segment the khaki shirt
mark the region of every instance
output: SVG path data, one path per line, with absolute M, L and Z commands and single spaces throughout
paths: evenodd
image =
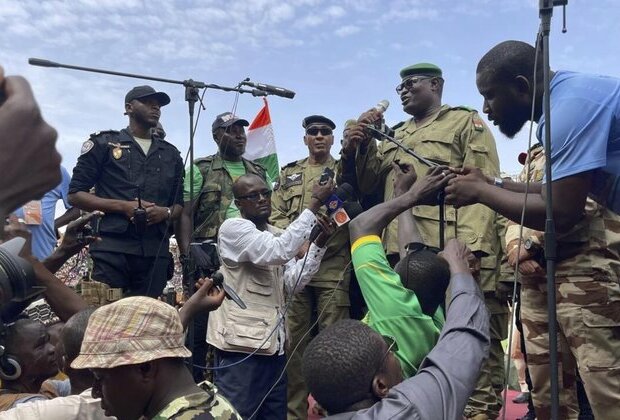
M 444 105 L 432 119 L 418 126 L 412 118 L 396 126 L 395 138 L 421 156 L 440 164 L 453 167 L 472 166 L 480 168 L 486 175 L 499 176 L 499 161 L 493 136 L 476 111 Z M 482 251 L 489 255 L 481 260 L 481 286 L 484 291 L 495 291 L 499 265 L 498 256 L 501 252 L 500 237 L 500 224 L 494 211 L 483 205 L 477 204 L 461 208 L 457 211 L 451 206 L 445 206 L 445 240 L 455 237 L 462 241 L 473 251 Z M 362 192 L 369 193 L 380 187 L 384 187 L 384 202 L 393 198 L 394 186 L 394 176 L 391 165 L 396 160 L 413 165 L 419 177 L 423 176 L 428 171 L 428 167 L 403 151 L 396 144 L 386 141 L 377 144 L 371 141 L 365 154 L 358 152 L 356 159 L 356 165 L 359 186 Z M 439 247 L 439 206 L 416 206 L 413 210 L 417 226 L 426 245 Z M 397 220 L 395 219 L 384 232 L 383 241 L 387 254 L 398 253 Z
M 307 158 L 290 163 L 282 168 L 272 196 L 272 212 L 270 223 L 280 228 L 284 229 L 306 209 L 311 199 L 312 187 L 319 179 L 324 167 L 328 167 L 333 170 L 337 170 L 338 163 L 331 155 L 324 164 L 314 166 L 309 164 Z M 310 286 L 331 288 L 341 279 L 338 289 L 348 290 L 351 266 L 348 225 L 338 228 L 335 234 L 328 240 L 326 252 L 322 259 L 319 269 L 310 282 Z M 325 209 L 320 210 L 325 213 Z

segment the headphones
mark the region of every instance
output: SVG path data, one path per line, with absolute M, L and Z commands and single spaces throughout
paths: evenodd
M 6 337 L 6 326 L 0 321 L 0 378 L 4 381 L 13 381 L 17 379 L 21 376 L 22 372 L 22 368 L 18 360 L 15 356 L 7 354 L 6 349 L 4 342 L 4 338 Z

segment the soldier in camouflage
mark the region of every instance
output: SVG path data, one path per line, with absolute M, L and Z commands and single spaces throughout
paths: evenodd
M 287 317 L 288 327 L 291 334 L 290 349 L 295 348 L 299 344 L 295 353 L 289 355 L 289 362 L 287 370 L 288 418 L 293 419 L 305 418 L 308 408 L 308 391 L 302 377 L 301 368 L 302 355 L 312 337 L 306 334 L 313 321 L 313 312 L 320 316 L 318 320 L 319 332 L 340 319 L 349 318 L 350 247 L 348 229 L 346 225 L 339 228 L 326 244 L 327 250 L 321 261 L 319 269 L 310 282 L 302 291 L 294 295 Z M 309 157 L 291 163 L 283 167 L 272 197 L 272 213 L 270 221 L 273 225 L 283 229 L 296 219 L 311 201 L 312 187 L 319 179 L 325 168 L 336 171 L 338 163 L 329 153 L 334 139 L 333 132 L 335 125 L 330 119 L 319 115 L 312 115 L 303 120 L 302 126 L 305 130 L 304 140 L 309 152 Z
M 533 385 L 532 396 L 538 418 L 550 418 L 549 344 L 547 314 L 543 232 L 524 227 L 521 244 L 519 248 L 519 224 L 509 221 L 506 236 L 508 261 L 514 267 L 518 260 L 521 277 L 521 313 L 530 372 Z M 596 282 L 584 288 L 581 282 L 586 280 L 590 267 L 595 268 L 603 278 L 609 276 L 607 267 L 619 265 L 620 237 L 605 227 L 620 223 L 620 216 L 587 198 L 585 209 L 585 216 L 569 233 L 558 236 L 558 241 L 564 245 L 559 248 L 559 259 L 556 269 L 556 282 L 559 288 L 558 312 L 580 314 L 585 293 L 596 289 L 603 293 L 606 289 L 605 282 Z M 567 419 L 577 419 L 579 415 L 575 373 L 576 365 L 575 356 L 585 337 L 579 333 L 580 337 L 572 336 L 578 331 L 571 331 L 569 324 L 565 330 L 560 323 L 559 347 L 560 383 L 559 417 Z M 528 153 L 524 167 L 517 180 L 521 182 L 531 181 L 536 182 L 543 181 L 545 157 L 542 145 L 536 144 Z M 602 225 L 592 220 L 602 215 L 604 219 Z
M 475 110 L 463 107 L 452 107 L 441 103 L 444 82 L 441 69 L 434 64 L 420 63 L 404 68 L 400 73 L 402 80 L 396 89 L 402 101 L 404 111 L 413 117 L 396 125 L 394 137 L 419 155 L 434 162 L 452 167 L 475 166 L 489 176 L 499 175 L 499 161 L 493 136 Z M 480 285 L 485 294 L 487 306 L 492 315 L 491 324 L 491 356 L 483 367 L 477 388 L 469 402 L 465 413 L 467 417 L 481 419 L 497 417 L 502 404 L 501 391 L 504 377 L 502 340 L 507 337 L 507 306 L 496 299 L 495 292 L 498 282 L 501 251 L 500 236 L 501 227 L 493 210 L 478 205 L 463 209 L 445 208 L 445 239 L 458 238 L 481 258 L 481 278 Z M 349 130 L 348 140 L 343 150 L 343 160 L 355 159 L 359 189 L 365 194 L 384 188 L 384 201 L 392 199 L 394 176 L 391 162 L 398 161 L 412 165 L 419 175 L 426 174 L 428 167 L 403 151 L 394 144 L 386 141 L 377 144 L 359 123 Z M 439 208 L 435 206 L 418 206 L 413 208 L 416 224 L 426 245 L 439 248 L 440 222 Z M 383 241 L 389 261 L 394 265 L 398 257 L 397 224 L 395 219 L 384 232 Z M 375 110 L 369 110 L 357 120 L 361 123 L 375 122 L 383 117 Z

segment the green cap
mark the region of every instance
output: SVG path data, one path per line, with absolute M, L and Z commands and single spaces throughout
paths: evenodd
M 437 66 L 433 64 L 429 63 L 419 63 L 403 68 L 400 72 L 401 78 L 417 75 L 424 75 L 438 77 L 442 77 L 442 70 Z

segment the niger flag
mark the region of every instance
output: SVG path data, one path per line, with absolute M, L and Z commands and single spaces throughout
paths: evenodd
M 279 166 L 276 152 L 275 139 L 270 116 L 267 99 L 263 97 L 264 105 L 258 113 L 248 128 L 246 152 L 243 157 L 247 159 L 261 163 L 267 169 L 268 177 L 273 180 L 277 179 L 279 172 Z

